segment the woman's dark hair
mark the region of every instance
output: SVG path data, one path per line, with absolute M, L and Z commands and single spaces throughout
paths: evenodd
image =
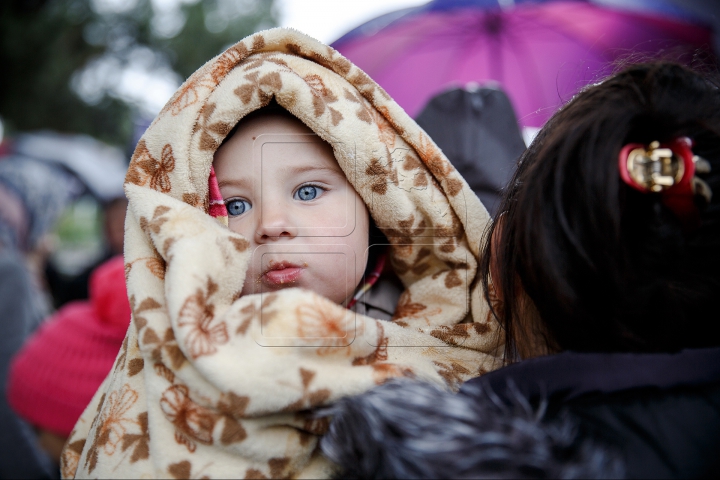
M 485 294 L 506 334 L 506 360 L 512 361 L 523 355 L 520 337 L 535 317 L 534 335 L 550 350 L 621 352 L 673 352 L 684 348 L 720 346 L 720 331 L 715 324 L 720 316 L 720 107 L 720 93 L 717 80 L 668 61 L 633 65 L 605 80 L 582 91 L 550 119 L 521 158 L 492 225 L 486 233 L 481 271 Z M 710 204 L 701 209 L 702 226 L 692 232 L 684 231 L 678 218 L 662 204 L 660 194 L 638 192 L 621 181 L 618 169 L 618 152 L 628 143 L 664 142 L 679 136 L 689 136 L 694 142 L 693 152 L 709 161 L 712 172 L 703 178 L 715 194 Z

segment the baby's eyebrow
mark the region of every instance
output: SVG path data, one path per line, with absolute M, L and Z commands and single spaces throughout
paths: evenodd
M 329 166 L 313 165 L 304 165 L 300 166 L 295 166 L 287 167 L 288 171 L 294 174 L 297 174 L 309 172 L 316 172 L 323 171 L 340 177 L 345 178 L 345 176 L 339 168 L 334 168 Z
M 230 186 L 234 187 L 245 188 L 250 188 L 253 183 L 246 178 L 240 178 L 238 179 L 231 179 L 223 180 L 218 182 L 218 187 L 221 188 Z

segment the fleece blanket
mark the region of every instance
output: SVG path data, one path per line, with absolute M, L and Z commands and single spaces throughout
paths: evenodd
M 291 29 L 272 29 L 247 37 L 204 65 L 181 86 L 139 141 L 128 170 L 125 187 L 129 202 L 125 236 L 126 278 L 133 319 L 114 367 L 75 427 L 62 456 L 62 476 L 82 478 L 234 478 L 329 477 L 333 468 L 316 447 L 328 423 L 312 415 L 314 410 L 344 396 L 358 394 L 393 377 L 411 377 L 455 389 L 461 382 L 500 366 L 497 331 L 476 278 L 481 237 L 489 217 L 479 200 L 428 136 L 373 80 L 331 48 Z M 290 288 L 269 294 L 239 295 L 252 253 L 247 241 L 211 216 L 208 181 L 215 151 L 237 122 L 273 99 L 333 146 L 336 160 L 390 242 L 388 260 L 405 287 L 391 322 L 361 316 L 308 290 Z

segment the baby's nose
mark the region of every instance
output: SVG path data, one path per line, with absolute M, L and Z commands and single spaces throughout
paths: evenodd
M 269 204 L 263 205 L 260 217 L 260 221 L 256 231 L 256 235 L 259 241 L 271 241 L 275 239 L 286 238 L 293 238 L 297 236 L 297 226 L 293 220 L 288 207 L 278 202 L 269 202 Z

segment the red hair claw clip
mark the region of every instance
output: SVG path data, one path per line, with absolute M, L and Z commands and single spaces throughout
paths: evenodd
M 662 203 L 676 215 L 687 229 L 694 229 L 700 224 L 700 216 L 696 198 L 709 204 L 712 194 L 710 187 L 702 180 L 696 177 L 696 173 L 708 173 L 711 167 L 707 161 L 693 154 L 692 150 L 693 142 L 687 137 L 679 137 L 667 143 L 652 142 L 647 146 L 633 143 L 624 146 L 619 155 L 619 166 L 620 176 L 626 184 L 643 193 L 657 193 L 661 195 Z

